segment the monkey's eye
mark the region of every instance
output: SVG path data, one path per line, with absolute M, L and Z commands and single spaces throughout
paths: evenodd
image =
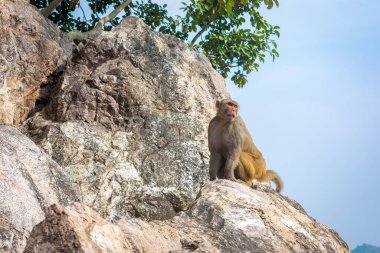
M 232 107 L 237 108 L 237 105 L 231 102 L 228 102 L 227 105 Z

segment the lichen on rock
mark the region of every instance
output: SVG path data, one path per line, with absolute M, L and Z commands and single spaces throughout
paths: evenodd
M 257 191 L 245 185 L 226 180 L 218 180 L 206 184 L 189 210 L 180 213 L 171 219 L 163 221 L 152 221 L 148 222 L 137 218 L 122 218 L 114 223 L 108 223 L 88 208 L 78 204 L 65 208 L 59 207 L 60 212 L 55 211 L 50 213 L 46 220 L 34 228 L 28 242 L 27 252 L 36 253 L 45 248 L 57 249 L 62 248 L 70 248 L 74 240 L 78 243 L 77 251 L 81 252 L 96 247 L 88 245 L 106 245 L 98 247 L 96 252 L 117 252 L 107 245 L 112 245 L 120 249 L 120 245 L 126 245 L 125 250 L 120 252 L 143 252 L 147 253 L 188 252 L 209 253 L 230 252 L 271 253 L 277 252 L 286 253 L 303 253 L 307 252 L 320 253 L 349 253 L 348 246 L 335 232 L 308 216 L 297 203 L 278 194 L 268 187 L 260 187 Z M 62 236 L 72 240 L 54 240 L 62 230 L 64 225 L 66 233 Z M 107 235 L 107 244 L 101 238 Z M 58 210 L 55 205 L 51 210 Z
M 3 0 L 0 5 L 0 123 L 19 125 L 34 143 L 12 126 L 0 125 L 0 252 L 22 252 L 28 240 L 25 252 L 199 252 L 335 252 L 349 252 L 347 245 L 337 233 L 308 216 L 298 203 L 275 192 L 266 185 L 260 185 L 256 190 L 239 183 L 226 180 L 209 181 L 208 172 L 209 154 L 207 144 L 207 128 L 209 121 L 215 114 L 215 100 L 228 96 L 224 80 L 212 67 L 204 56 L 173 36 L 164 35 L 152 30 L 136 17 L 128 17 L 112 31 L 96 33 L 74 48 L 65 35 L 24 0 Z
M 201 54 L 189 48 L 181 41 L 174 37 L 154 32 L 139 19 L 134 17 L 128 17 L 113 31 L 98 34 L 78 46 L 72 56 L 49 105 L 26 122 L 29 135 L 56 161 L 63 167 L 82 201 L 106 217 L 114 218 L 128 214 L 149 219 L 167 219 L 175 215 L 178 211 L 185 210 L 194 199 L 201 186 L 208 181 L 208 154 L 206 130 L 208 122 L 214 113 L 214 101 L 227 95 L 224 80 L 211 66 L 207 59 Z
M 58 29 L 52 22 L 39 15 L 37 9 L 24 1 L 18 0 L 2 0 L 0 3 L 0 111 L 0 123 L 19 125 L 31 114 L 37 109 L 35 106 L 36 102 L 46 103 L 45 99 L 48 99 L 44 93 L 49 83 L 50 79 L 54 79 L 54 73 L 61 72 L 72 51 L 73 45 L 65 34 Z
M 44 219 L 46 209 L 51 205 L 55 203 L 65 205 L 77 200 L 76 196 L 58 164 L 49 157 L 29 139 L 14 127 L 8 126 L 0 125 L 0 252 L 21 252 L 33 227 Z

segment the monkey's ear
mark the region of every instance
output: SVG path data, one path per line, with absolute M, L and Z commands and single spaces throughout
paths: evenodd
M 219 108 L 220 102 L 220 100 L 217 100 L 216 103 L 216 107 Z

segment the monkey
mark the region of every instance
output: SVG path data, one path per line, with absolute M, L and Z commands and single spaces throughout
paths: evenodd
M 279 192 L 283 189 L 283 184 L 282 180 L 278 174 L 271 170 L 267 170 L 265 161 L 260 151 L 255 145 L 249 132 L 242 118 L 238 114 L 239 106 L 236 101 L 229 99 L 224 99 L 216 102 L 217 112 L 216 116 L 210 121 L 208 129 L 208 143 L 210 154 L 209 174 L 211 182 L 217 178 L 228 179 L 234 181 L 241 180 L 247 185 L 252 187 L 253 183 L 253 179 L 263 182 L 273 181 L 276 185 L 276 191 Z

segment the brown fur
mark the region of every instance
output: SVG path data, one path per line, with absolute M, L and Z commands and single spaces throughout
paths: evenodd
M 242 119 L 238 114 L 238 106 L 237 102 L 229 99 L 218 101 L 216 105 L 218 110 L 217 114 L 210 122 L 208 130 L 208 138 L 210 153 L 210 180 L 214 180 L 216 177 L 234 180 L 240 179 L 250 186 L 252 186 L 252 180 L 256 179 L 263 182 L 272 181 L 276 183 L 276 191 L 281 192 L 283 185 L 281 178 L 273 171 L 267 170 L 265 161 L 261 153 L 255 145 Z

